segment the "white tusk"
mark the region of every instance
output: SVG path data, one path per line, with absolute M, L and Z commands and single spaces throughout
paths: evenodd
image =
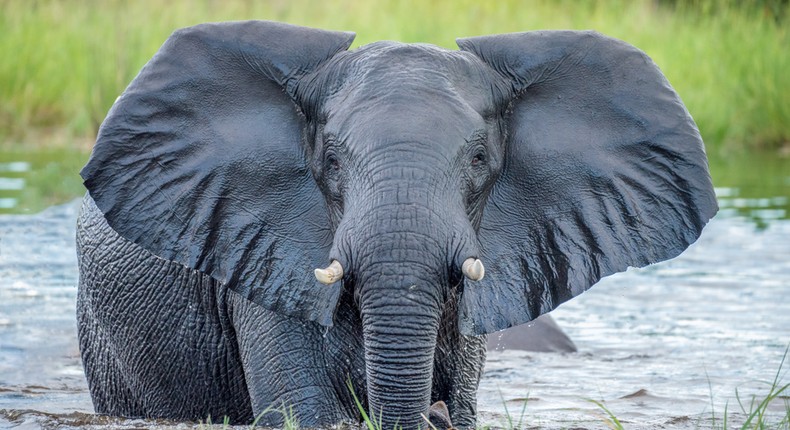
M 485 273 L 485 269 L 481 260 L 474 258 L 467 258 L 462 265 L 462 271 L 465 276 L 469 279 L 474 281 L 478 281 L 484 278 Z
M 337 260 L 333 260 L 331 264 L 325 269 L 314 269 L 315 276 L 319 282 L 328 285 L 332 284 L 336 282 L 342 278 L 344 273 L 343 269 L 341 265 Z

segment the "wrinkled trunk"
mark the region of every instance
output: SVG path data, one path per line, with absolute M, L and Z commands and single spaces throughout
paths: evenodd
M 434 292 L 441 291 L 435 281 L 431 282 L 413 277 L 396 274 L 384 274 L 377 277 L 373 283 L 364 285 L 370 290 L 362 297 L 363 326 L 368 392 L 369 410 L 377 416 L 382 415 L 385 430 L 397 424 L 407 430 L 425 426 L 420 414 L 427 415 L 431 394 L 435 345 L 439 321 L 439 307 Z
M 434 357 L 438 328 L 445 291 L 447 270 L 446 247 L 442 239 L 416 232 L 415 225 L 423 225 L 428 232 L 437 231 L 436 224 L 427 217 L 401 216 L 405 223 L 395 222 L 383 229 L 379 228 L 376 239 L 360 249 L 358 270 L 356 276 L 364 338 L 369 410 L 383 417 L 384 429 L 390 429 L 397 424 L 406 430 L 425 426 L 420 414 L 427 414 L 431 397 Z
M 366 367 L 368 404 L 370 412 L 383 417 L 383 428 L 390 429 L 396 424 L 405 429 L 425 427 L 421 414 L 427 415 L 431 396 L 434 354 L 440 317 L 447 290 L 451 250 L 458 250 L 458 239 L 464 236 L 448 215 L 447 207 L 437 200 L 436 191 L 428 186 L 434 181 L 424 177 L 429 169 L 398 166 L 377 170 L 373 183 L 375 188 L 358 193 L 368 198 L 351 202 L 336 241 L 346 255 L 353 255 L 352 269 L 363 327 Z M 412 179 L 404 183 L 402 176 Z

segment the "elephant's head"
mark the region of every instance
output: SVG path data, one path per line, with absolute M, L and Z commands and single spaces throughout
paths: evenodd
M 104 122 L 91 160 L 82 172 L 86 186 L 114 230 L 159 256 L 208 274 L 267 309 L 330 326 L 342 289 L 354 291 L 364 326 L 369 406 L 406 427 L 416 426 L 430 399 L 434 346 L 442 310 L 449 304 L 458 308 L 458 326 L 463 334 L 480 335 L 530 321 L 590 287 L 605 275 L 675 257 L 696 239 L 716 209 L 703 146 L 694 122 L 661 73 L 646 55 L 627 44 L 590 32 L 533 32 L 459 40 L 460 52 L 430 46 L 380 42 L 347 52 L 354 35 L 265 22 L 204 24 L 176 32 L 120 97 Z

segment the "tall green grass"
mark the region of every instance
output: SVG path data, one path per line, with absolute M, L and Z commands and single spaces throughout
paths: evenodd
M 768 385 L 769 389 L 767 394 L 763 396 L 752 396 L 746 404 L 736 388 L 736 397 L 740 412 L 746 417 L 738 428 L 728 420 L 728 408 L 726 406 L 719 427 L 713 414 L 713 428 L 724 430 L 736 428 L 740 430 L 762 430 L 767 429 L 790 430 L 790 399 L 787 394 L 790 393 L 790 383 L 783 383 L 782 379 L 784 375 L 783 369 L 790 350 L 790 345 L 786 349 L 774 378 Z M 784 405 L 784 415 L 775 417 L 769 415 L 769 406 L 773 403 L 782 401 Z
M 503 0 L 497 2 L 401 0 L 366 1 L 360 0 L 260 0 L 177 0 L 163 3 L 155 0 L 22 1 L 0 0 L 0 142 L 32 140 L 54 142 L 52 137 L 92 137 L 113 101 L 174 29 L 208 21 L 251 19 L 269 19 L 322 28 L 355 31 L 358 35 L 355 46 L 382 39 L 433 43 L 455 50 L 455 37 L 543 29 L 594 29 L 636 45 L 652 56 L 684 99 L 710 148 L 725 150 L 756 146 L 775 148 L 790 146 L 790 42 L 786 4 L 766 14 L 768 0 L 753 0 L 747 8 L 734 1 L 697 0 L 690 2 L 646 0 L 593 1 Z

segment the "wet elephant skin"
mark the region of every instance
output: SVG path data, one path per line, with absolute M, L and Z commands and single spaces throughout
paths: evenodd
M 88 191 L 77 228 L 80 277 L 78 309 L 81 352 L 96 411 L 109 414 L 196 420 L 226 415 L 234 422 L 248 422 L 262 413 L 260 424 L 281 425 L 284 417 L 268 408 L 286 406 L 306 428 L 360 420 L 346 380 L 369 411 L 382 417 L 384 427 L 424 427 L 422 416 L 447 416 L 456 427 L 476 426 L 476 391 L 485 359 L 485 334 L 527 323 L 586 290 L 606 275 L 672 258 L 694 241 L 717 209 L 700 134 L 681 101 L 653 62 L 635 47 L 593 32 L 543 31 L 458 39 L 459 51 L 427 45 L 378 42 L 349 51 L 354 35 L 269 22 L 248 21 L 199 25 L 175 32 L 117 100 L 101 127 L 91 158 L 81 173 Z M 442 400 L 448 413 L 429 408 Z

